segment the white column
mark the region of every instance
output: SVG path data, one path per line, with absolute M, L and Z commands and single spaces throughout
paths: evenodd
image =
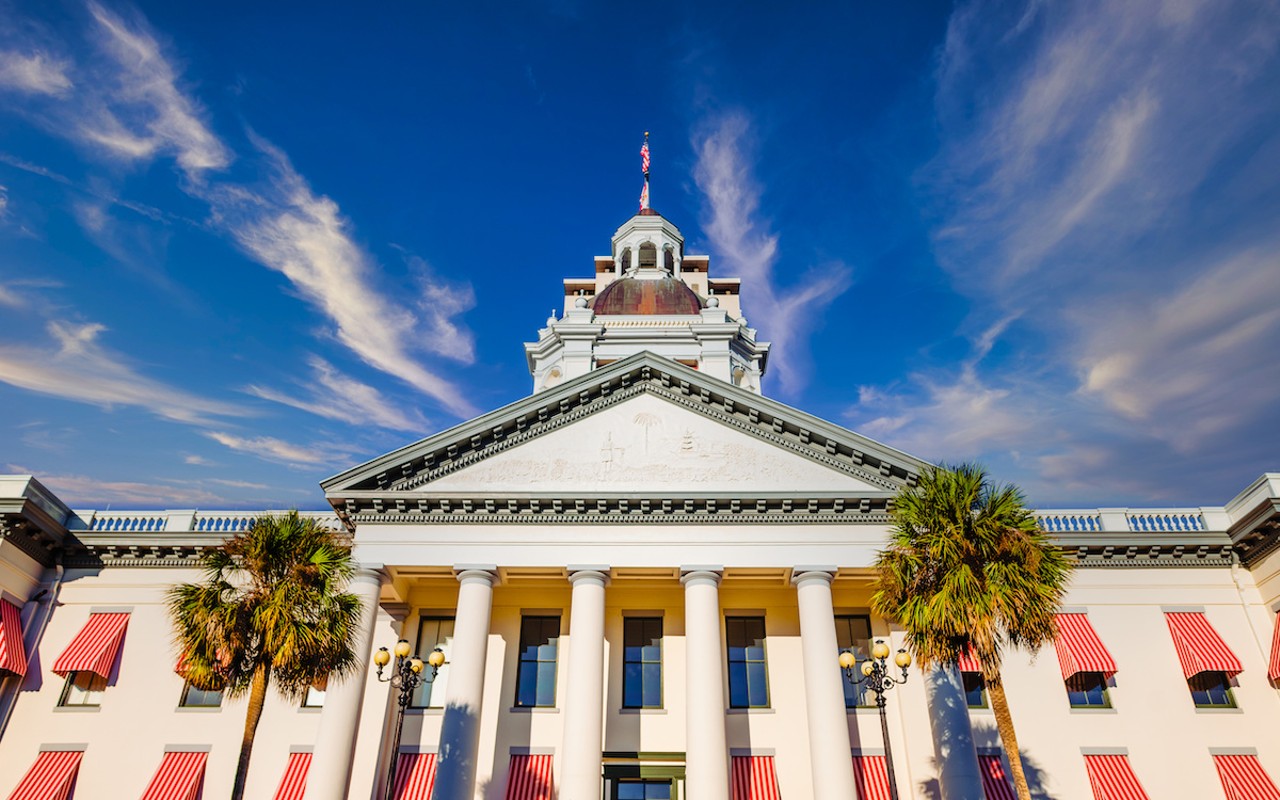
M 942 800 L 981 800 L 984 796 L 981 784 L 981 776 L 961 674 L 954 664 L 932 668 L 925 676 L 926 692 L 936 760 L 939 766 L 938 776 Z
M 564 722 L 564 738 L 559 793 L 560 800 L 599 800 L 602 780 L 605 590 L 608 581 L 607 568 L 571 568 L 572 598 L 567 664 L 567 685 Z
M 792 580 L 797 586 L 811 766 L 813 780 L 812 797 L 816 800 L 847 800 L 856 796 L 853 779 L 850 738 L 838 654 L 831 586 L 835 569 L 798 569 Z
M 718 567 L 689 569 L 681 577 L 685 590 L 686 705 L 686 795 L 697 800 L 729 800 L 729 776 L 725 724 L 724 652 L 722 646 L 718 592 L 720 574 Z
M 327 687 L 312 764 L 307 777 L 306 800 L 343 800 L 347 797 L 348 785 L 365 691 L 368 680 L 368 664 L 373 642 L 373 629 L 378 610 L 381 586 L 385 577 L 379 565 L 362 565 L 348 588 L 360 598 L 362 605 L 361 613 L 353 644 L 358 660 L 358 668 L 346 678 L 330 681 Z
M 493 586 L 496 580 L 496 567 L 459 568 L 457 577 L 461 584 L 457 604 L 453 644 L 449 654 L 450 672 L 445 701 L 446 705 L 438 748 L 438 768 L 433 800 L 472 800 L 475 790 L 478 744 L 492 602 Z

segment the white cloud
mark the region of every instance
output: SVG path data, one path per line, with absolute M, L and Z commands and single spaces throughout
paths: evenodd
M 69 64 L 46 53 L 38 51 L 28 54 L 11 51 L 2 51 L 0 55 L 0 87 L 37 95 L 61 95 L 71 90 L 73 84 L 67 75 Z
M 209 438 L 234 451 L 253 455 L 265 460 L 284 463 L 289 465 L 313 468 L 326 469 L 348 458 L 351 453 L 348 449 L 330 444 L 308 445 L 295 444 L 269 436 L 244 436 L 218 431 L 209 431 L 204 434 Z
M 258 262 L 287 276 L 302 296 L 335 324 L 334 337 L 374 368 L 398 378 L 434 398 L 454 414 L 469 415 L 475 410 L 458 385 L 427 368 L 411 351 L 422 348 L 421 340 L 439 332 L 440 319 L 448 319 L 461 305 L 437 309 L 437 317 L 423 330 L 423 319 L 375 288 L 373 261 L 351 238 L 350 225 L 331 198 L 315 195 L 282 152 L 263 141 L 256 140 L 273 171 L 268 184 L 260 193 L 226 185 L 208 193 L 218 223 Z M 469 337 L 442 340 L 438 338 L 429 347 L 437 352 L 450 352 L 464 362 L 472 357 Z
M 344 375 L 319 356 L 312 356 L 307 360 L 313 372 L 310 381 L 299 381 L 297 389 L 291 392 L 253 385 L 246 388 L 249 393 L 261 398 L 293 407 L 330 419 L 356 426 L 371 424 L 388 429 L 422 433 L 428 424 L 417 409 L 400 407 L 391 402 L 375 388 Z
M 970 358 L 960 365 L 927 362 L 902 383 L 876 388 L 849 415 L 923 456 L 998 460 L 1051 501 L 1171 499 L 1220 502 L 1263 469 L 1274 468 L 1280 410 L 1273 400 L 1280 370 L 1273 343 L 1280 339 L 1280 271 L 1274 222 L 1280 210 L 1274 191 L 1280 136 L 1271 121 L 1279 111 L 1280 8 L 1244 2 L 1188 4 L 1175 12 L 1156 0 L 1123 3 L 1031 4 L 1018 8 L 987 2 L 967 2 L 953 13 L 939 68 L 937 102 L 941 151 L 920 175 L 940 213 L 934 241 L 938 259 L 972 308 L 965 330 L 1016 316 L 1017 321 L 986 344 L 976 336 Z
M 203 120 L 204 112 L 195 101 L 177 87 L 177 75 L 155 38 L 140 20 L 133 25 L 96 3 L 90 2 L 89 10 L 98 24 L 98 42 L 117 66 L 97 114 L 83 125 L 82 132 L 87 139 L 123 157 L 131 159 L 146 158 L 159 151 L 172 152 L 189 177 L 198 177 L 203 170 L 224 168 L 231 162 L 231 152 L 209 129 Z
M 107 328 L 97 323 L 76 324 L 57 320 L 48 322 L 46 328 L 57 347 L 45 348 L 0 344 L 0 381 L 25 389 L 74 401 L 107 407 L 132 406 L 144 409 L 160 417 L 189 424 L 209 424 L 212 417 L 243 416 L 247 413 L 239 407 L 189 392 L 143 375 L 119 355 L 100 344 L 99 337 Z
M 225 507 L 233 502 L 226 497 L 198 486 L 176 486 L 171 483 L 150 483 L 143 481 L 107 480 L 76 474 L 52 474 L 37 472 L 40 481 L 66 502 L 80 508 L 97 506 L 130 505 L 137 507 L 166 508 Z M 32 471 L 9 464 L 11 470 L 28 473 Z
M 215 463 L 202 456 L 194 454 L 188 454 L 183 457 L 183 463 L 195 466 L 214 466 Z
M 753 179 L 747 153 L 750 122 L 746 115 L 729 113 L 717 118 L 695 135 L 694 147 L 697 154 L 694 180 L 705 197 L 707 216 L 702 226 L 726 273 L 741 278 L 751 293 L 744 296 L 744 313 L 770 337 L 779 351 L 791 356 L 771 363 L 785 391 L 796 391 L 805 379 L 798 355 L 805 350 L 803 339 L 820 321 L 825 309 L 849 287 L 852 273 L 846 265 L 837 263 L 809 269 L 793 287 L 780 287 L 775 280 L 774 267 L 778 258 L 778 235 L 769 232 L 767 223 L 759 217 L 760 189 Z
M 251 186 L 231 182 L 215 172 L 231 163 L 233 152 L 212 132 L 201 104 L 180 85 L 180 72 L 141 16 L 118 14 L 93 1 L 88 7 L 95 24 L 90 34 L 103 57 L 80 70 L 85 80 L 44 123 L 53 132 L 88 144 L 114 158 L 130 161 L 172 155 L 189 180 L 180 188 L 210 204 L 214 224 L 256 261 L 288 278 L 301 296 L 333 325 L 327 333 L 376 369 L 406 382 L 461 417 L 476 411 L 458 384 L 425 364 L 420 354 L 430 353 L 468 364 L 475 359 L 472 333 L 458 319 L 475 302 L 471 287 L 439 280 L 417 259 L 417 301 L 399 301 L 393 290 L 379 286 L 379 272 L 373 258 L 354 241 L 350 224 L 333 199 L 315 193 L 284 153 L 250 133 L 268 177 L 262 184 Z M 170 215 L 99 192 L 89 192 L 99 203 L 78 203 L 77 215 L 84 228 L 111 255 L 139 270 L 147 267 L 133 255 L 138 237 L 112 224 L 105 203 L 121 204 L 156 220 Z M 15 164 L 26 170 L 35 165 Z

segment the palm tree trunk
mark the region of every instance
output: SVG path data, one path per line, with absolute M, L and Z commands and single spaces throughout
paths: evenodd
M 1019 800 L 1031 800 L 1031 795 L 1023 767 L 1013 722 L 1001 678 L 998 672 L 993 676 L 983 675 L 1002 744 L 1008 758 L 1015 790 Z
M 261 716 L 270 679 L 270 664 L 263 663 L 257 667 L 252 680 L 244 732 L 232 793 L 231 800 L 243 800 L 247 775 L 257 727 Z

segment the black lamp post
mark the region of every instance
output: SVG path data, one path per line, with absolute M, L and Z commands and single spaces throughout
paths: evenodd
M 400 691 L 397 700 L 398 708 L 384 795 L 387 800 L 392 800 L 399 747 L 405 710 L 411 702 L 413 693 L 421 684 L 433 682 L 445 660 L 445 655 L 439 647 L 434 648 L 425 662 L 416 655 L 410 656 L 411 648 L 408 640 L 400 639 L 394 647 L 395 664 L 389 677 L 383 678 L 383 669 L 391 662 L 392 654 L 383 646 L 375 653 L 373 659 L 377 667 L 377 679 L 381 682 L 386 682 Z M 421 674 L 426 666 L 430 666 L 430 675 L 425 677 Z
M 891 799 L 899 800 L 893 765 L 887 721 L 885 693 L 896 686 L 906 682 L 912 657 L 905 649 L 899 649 L 893 661 L 902 671 L 902 679 L 894 679 L 886 662 L 891 648 L 882 640 L 877 640 L 872 648 L 871 659 L 863 662 L 861 668 L 862 678 L 854 681 L 854 668 L 858 660 L 852 649 L 843 650 L 839 656 L 839 663 L 847 678 L 854 685 L 865 684 L 874 693 L 882 730 L 882 737 L 885 751 L 887 775 Z

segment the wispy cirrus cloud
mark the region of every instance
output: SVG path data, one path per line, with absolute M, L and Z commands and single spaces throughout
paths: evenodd
M 996 459 L 1052 501 L 1113 500 L 1122 490 L 1152 499 L 1219 501 L 1274 461 L 1280 417 L 1272 389 L 1280 379 L 1280 362 L 1269 343 L 1280 340 L 1280 268 L 1274 222 L 1280 210 L 1273 186 L 1280 159 L 1280 138 L 1272 121 L 1280 114 L 1280 98 L 1270 89 L 1280 77 L 1280 8 L 1247 3 L 1177 4 L 1138 0 L 1128 3 L 1029 4 L 1013 9 L 979 1 L 960 6 L 953 15 L 938 70 L 941 153 L 921 174 L 939 212 L 935 250 L 957 289 L 971 301 L 970 327 L 985 330 L 996 320 L 1017 317 L 998 333 L 996 350 L 974 337 L 970 358 L 959 365 L 934 364 L 896 386 L 870 387 L 849 416 L 857 425 L 889 425 L 924 457 Z M 946 437 L 941 425 L 963 425 L 966 419 L 979 436 Z
M 425 366 L 413 351 L 414 343 L 432 341 L 432 348 L 468 362 L 472 357 L 465 338 L 457 345 L 430 336 L 432 324 L 424 329 L 422 318 L 375 287 L 373 259 L 352 240 L 349 223 L 333 200 L 315 193 L 281 151 L 261 139 L 253 137 L 270 170 L 266 184 L 248 192 L 243 187 L 226 185 L 213 188 L 207 195 L 217 221 L 254 260 L 285 275 L 302 296 L 333 322 L 333 337 L 374 368 L 392 375 L 439 401 L 448 411 L 465 416 L 475 410 L 458 385 Z
M 12 51 L 0 51 L 0 88 L 37 95 L 59 95 L 71 91 L 72 83 L 68 75 L 69 63 L 44 52 L 37 50 L 27 53 Z
M 100 338 L 107 329 L 100 323 L 74 323 L 53 319 L 45 325 L 53 346 L 37 347 L 0 343 L 0 381 L 31 391 L 74 401 L 107 407 L 126 406 L 141 408 L 159 417 L 188 424 L 208 425 L 217 417 L 242 417 L 248 414 L 247 409 L 183 390 L 143 374 L 123 356 L 102 344 Z
M 745 311 L 765 331 L 780 352 L 789 352 L 792 357 L 771 362 L 785 392 L 796 392 L 807 378 L 798 355 L 806 350 L 803 339 L 819 323 L 824 312 L 851 284 L 852 272 L 845 264 L 835 263 L 809 269 L 793 286 L 779 286 L 774 270 L 779 256 L 779 236 L 771 232 L 760 212 L 761 189 L 753 177 L 750 159 L 750 119 L 743 113 L 725 113 L 709 121 L 693 135 L 696 155 L 695 180 L 705 199 L 706 215 L 702 226 L 726 273 L 741 278 L 751 291 L 744 299 Z
M 124 505 L 147 508 L 233 507 L 238 501 L 198 485 L 176 485 L 171 482 L 160 481 L 118 480 L 102 479 L 80 474 L 49 474 L 10 464 L 8 470 L 21 474 L 36 474 L 41 482 L 52 490 L 61 498 L 77 507 Z
M 352 452 L 349 448 L 333 444 L 298 444 L 267 436 L 243 436 L 223 431 L 206 431 L 205 436 L 233 451 L 253 455 L 266 460 L 298 467 L 329 468 L 349 460 Z
M 326 333 L 371 366 L 406 383 L 439 402 L 448 411 L 463 417 L 476 410 L 457 383 L 427 365 L 421 355 L 430 354 L 465 363 L 474 361 L 474 339 L 459 317 L 475 304 L 471 286 L 440 281 L 426 269 L 415 269 L 419 304 L 397 301 L 394 290 L 382 286 L 376 260 L 353 239 L 353 226 L 333 199 L 315 192 L 282 151 L 250 132 L 250 158 L 265 176 L 253 185 L 232 181 L 223 171 L 237 156 L 214 131 L 207 111 L 183 83 L 181 72 L 145 19 L 136 13 L 119 13 L 93 1 L 87 5 L 93 22 L 88 33 L 98 59 L 79 65 L 58 61 L 64 73 L 75 76 L 58 104 L 44 106 L 40 113 L 46 127 L 116 161 L 141 162 L 172 156 L 186 178 L 180 188 L 210 205 L 213 226 L 257 262 L 284 275 L 301 297 L 332 323 Z M 103 203 L 81 202 L 75 207 L 86 232 L 115 256 L 125 256 Z M 126 202 L 101 191 L 90 192 L 98 199 L 126 206 Z
M 422 433 L 427 427 L 427 422 L 417 409 L 406 409 L 394 404 L 375 388 L 343 374 L 322 358 L 313 355 L 307 359 L 312 372 L 309 380 L 299 380 L 293 392 L 254 385 L 247 386 L 246 391 L 254 396 L 293 407 L 323 417 L 350 424 L 370 423 L 387 429 Z
M 106 101 L 84 120 L 80 131 L 84 138 L 123 158 L 132 159 L 149 157 L 158 153 L 172 153 L 189 178 L 196 178 L 205 170 L 224 168 L 232 159 L 232 152 L 209 128 L 205 120 L 206 113 L 192 97 L 179 88 L 177 72 L 165 56 L 158 41 L 142 20 L 136 19 L 131 23 L 97 3 L 91 2 L 87 7 L 98 25 L 97 42 L 118 69 L 100 85 L 107 90 Z

